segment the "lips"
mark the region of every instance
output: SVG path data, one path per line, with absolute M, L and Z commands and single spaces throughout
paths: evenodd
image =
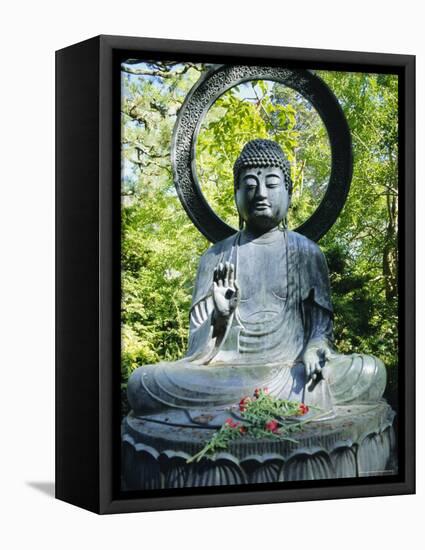
M 256 210 L 264 210 L 269 208 L 272 206 L 268 203 L 262 202 L 260 203 L 261 202 L 254 204 L 253 209 Z

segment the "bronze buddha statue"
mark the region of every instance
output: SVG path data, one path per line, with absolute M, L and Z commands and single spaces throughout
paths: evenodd
M 190 319 L 189 349 L 185 357 L 177 361 L 141 366 L 132 373 L 128 385 L 128 399 L 135 415 L 168 418 L 172 412 L 177 423 L 195 422 L 199 415 L 208 413 L 219 422 L 223 410 L 238 404 L 243 396 L 252 394 L 256 388 L 267 387 L 272 395 L 317 406 L 322 412 L 323 419 L 332 416 L 334 405 L 377 402 L 382 396 L 386 383 L 386 370 L 383 362 L 373 356 L 360 354 L 342 355 L 333 349 L 333 318 L 328 271 L 324 255 L 316 244 L 301 234 L 288 230 L 285 223 L 292 192 L 289 164 L 280 146 L 270 140 L 253 140 L 246 144 L 234 166 L 234 194 L 242 228 L 238 233 L 211 246 L 201 258 L 194 288 Z

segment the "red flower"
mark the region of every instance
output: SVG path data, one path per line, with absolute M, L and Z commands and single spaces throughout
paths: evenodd
M 264 388 L 259 388 L 255 389 L 254 393 L 254 397 L 257 398 L 261 395 L 261 393 L 268 395 L 269 391 L 267 387 Z
M 238 422 L 234 422 L 232 418 L 228 418 L 227 420 L 226 418 L 225 425 L 226 425 L 233 429 L 237 428 L 238 427 L 240 423 Z
M 279 423 L 275 420 L 270 420 L 265 423 L 265 429 L 270 432 L 275 433 L 278 431 L 279 427 Z
M 242 425 L 239 429 L 239 432 L 242 434 L 246 434 L 248 430 L 247 427 Z
M 242 412 L 246 410 L 248 405 L 251 401 L 251 398 L 247 396 L 243 398 L 242 398 L 239 403 L 239 410 Z
M 309 407 L 303 403 L 302 402 L 299 406 L 299 414 L 303 415 L 309 412 Z

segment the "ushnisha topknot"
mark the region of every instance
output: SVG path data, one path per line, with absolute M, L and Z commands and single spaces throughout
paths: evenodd
M 281 147 L 274 141 L 263 139 L 256 139 L 246 143 L 235 163 L 233 171 L 234 175 L 234 187 L 238 187 L 239 174 L 242 169 L 248 167 L 252 168 L 272 166 L 282 169 L 285 177 L 285 186 L 289 193 L 292 194 L 292 182 L 290 174 L 290 165 Z

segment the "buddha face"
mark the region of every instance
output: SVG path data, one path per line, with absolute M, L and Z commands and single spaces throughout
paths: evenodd
M 235 198 L 237 207 L 240 215 L 247 225 L 248 228 L 257 231 L 267 231 L 276 227 L 286 216 L 290 200 L 289 194 L 286 188 L 284 174 L 281 168 L 270 167 L 260 168 L 252 168 L 248 167 L 241 170 L 239 174 L 238 186 L 236 190 Z

